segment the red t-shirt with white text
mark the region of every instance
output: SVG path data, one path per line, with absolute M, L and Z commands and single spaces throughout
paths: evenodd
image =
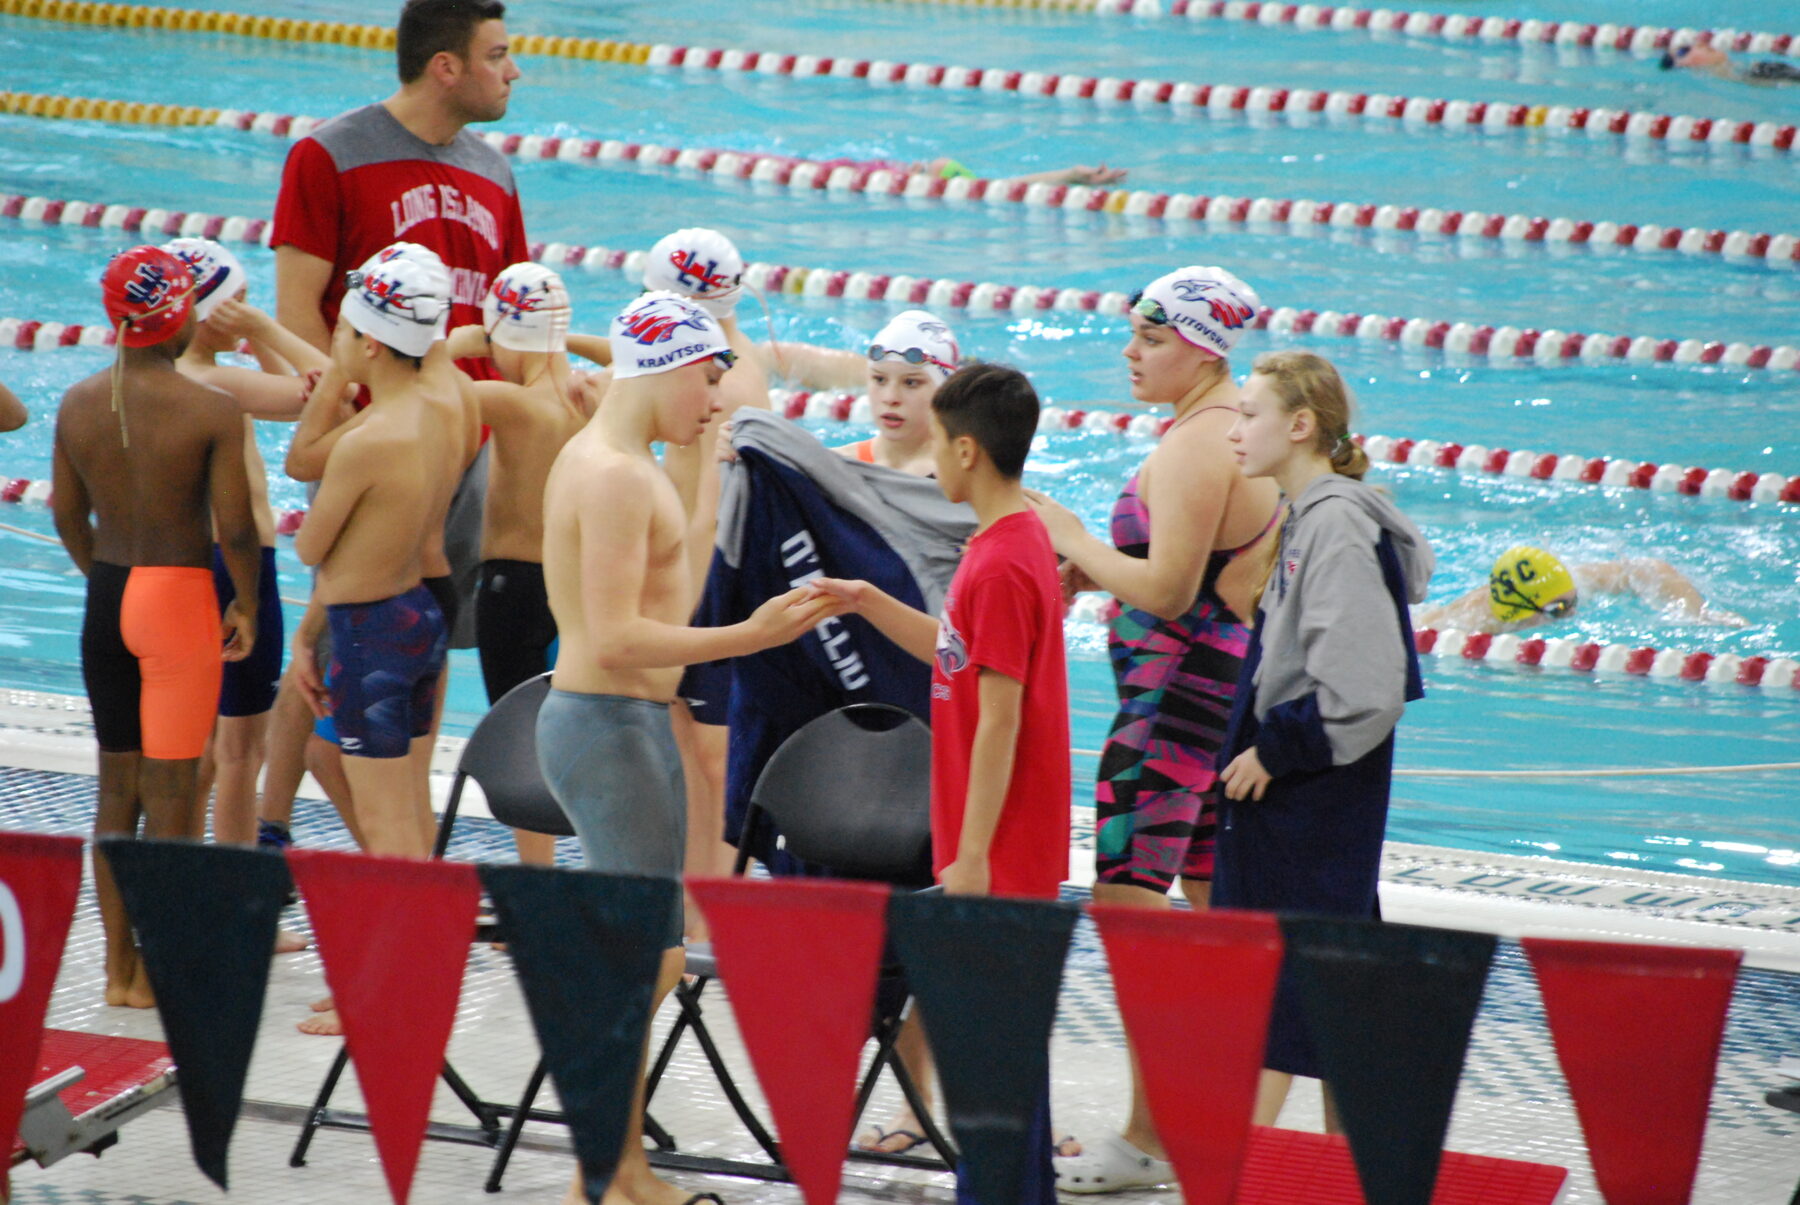
M 980 715 L 978 671 L 986 669 L 1022 682 L 1021 715 L 1010 784 L 989 854 L 990 890 L 995 894 L 1054 899 L 1068 872 L 1071 800 L 1068 690 L 1062 622 L 1063 607 L 1054 552 L 1043 522 L 1030 511 L 1004 517 L 972 538 L 951 582 L 942 612 L 931 687 L 933 740 L 932 819 L 934 871 L 941 873 L 956 857 L 967 795 L 972 748 Z
M 454 293 L 450 327 L 481 322 L 481 304 L 492 279 L 505 267 L 530 258 L 523 220 L 511 169 L 499 152 L 465 128 L 445 147 L 426 142 L 412 133 L 378 103 L 336 117 L 296 143 L 286 161 L 274 218 L 271 246 L 291 245 L 334 265 L 319 307 L 327 328 L 334 327 L 344 290 L 344 275 L 396 240 L 417 243 L 437 252 L 451 273 Z

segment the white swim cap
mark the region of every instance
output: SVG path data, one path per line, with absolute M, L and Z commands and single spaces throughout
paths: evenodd
M 939 383 L 956 371 L 961 358 L 959 347 L 948 325 L 924 310 L 907 310 L 895 316 L 874 337 L 866 355 L 871 361 L 898 360 L 911 364 L 923 364 L 934 372 Z
M 390 255 L 391 247 L 373 256 L 363 267 L 346 275 L 346 291 L 339 313 L 356 330 L 408 356 L 423 357 L 446 325 L 451 302 L 450 277 L 442 266 L 406 255 Z
M 450 271 L 438 254 L 430 248 L 420 244 L 398 240 L 377 252 L 364 267 L 366 271 L 371 264 L 386 263 L 396 259 L 404 259 L 418 263 L 441 274 L 445 283 L 444 296 L 454 302 Z M 451 310 L 447 304 L 439 321 L 436 337 L 442 339 L 447 337 Z
M 547 267 L 530 262 L 509 265 L 494 280 L 483 302 L 483 327 L 493 345 L 523 352 L 559 352 L 564 350 L 571 309 L 568 294 L 559 275 Z
M 718 320 L 688 298 L 666 291 L 653 291 L 637 296 L 611 323 L 612 377 L 616 380 L 667 372 L 704 358 L 716 357 L 728 368 L 736 358 Z
M 195 281 L 194 310 L 197 321 L 206 321 L 222 302 L 233 297 L 247 286 L 247 274 L 237 257 L 225 246 L 211 239 L 184 237 L 163 244 L 162 249 L 187 265 Z
M 741 294 L 741 278 L 745 267 L 742 258 L 732 241 L 716 230 L 695 227 L 681 229 L 660 239 L 648 253 L 643 278 L 644 289 L 669 291 L 697 302 L 710 314 L 717 318 L 730 317 Z
M 1221 357 L 1226 356 L 1253 322 L 1262 303 L 1254 290 L 1239 278 L 1220 267 L 1190 266 L 1162 276 L 1146 287 L 1132 305 L 1132 311 L 1154 322 L 1169 325 L 1187 342 Z

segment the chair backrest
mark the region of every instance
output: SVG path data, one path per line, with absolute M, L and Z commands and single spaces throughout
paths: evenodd
M 536 723 L 541 704 L 548 695 L 550 674 L 546 673 L 521 683 L 492 705 L 468 738 L 457 771 L 479 783 L 493 818 L 513 828 L 559 836 L 573 835 L 573 829 L 542 776 L 537 756 Z
M 751 805 L 766 812 L 783 836 L 786 850 L 797 857 L 829 868 L 845 877 L 921 886 L 931 882 L 930 809 L 931 736 L 929 728 L 905 709 L 883 704 L 856 704 L 821 715 L 794 733 L 770 756 L 752 792 Z

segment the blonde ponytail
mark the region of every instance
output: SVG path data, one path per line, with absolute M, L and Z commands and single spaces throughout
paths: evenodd
M 1353 410 L 1352 398 L 1338 370 L 1325 358 L 1308 352 L 1280 351 L 1261 354 L 1253 363 L 1253 372 L 1268 378 L 1285 411 L 1311 410 L 1316 420 L 1315 451 L 1329 459 L 1333 472 L 1360 481 L 1371 466 L 1362 448 L 1351 439 L 1349 431 Z

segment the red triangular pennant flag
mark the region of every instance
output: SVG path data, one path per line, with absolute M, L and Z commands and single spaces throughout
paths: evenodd
M 707 916 L 722 982 L 776 1123 L 783 1159 L 809 1205 L 829 1205 L 837 1199 L 844 1159 L 851 1139 L 861 1050 L 868 1039 L 883 946 L 889 889 L 882 885 L 806 879 L 690 879 L 687 885 Z
M 1247 1144 L 1264 1054 L 1269 1014 L 1282 959 L 1282 935 L 1274 916 L 1250 912 L 1181 912 L 1098 905 L 1089 908 L 1105 945 L 1123 1020 L 1142 1070 L 1146 1099 L 1188 1205 L 1229 1205 L 1234 1196 Z M 1195 1034 L 1206 1034 L 1206 1058 L 1193 1059 Z
M 1691 1198 L 1728 1007 L 1743 951 L 1524 938 L 1521 943 L 1534 965 L 1554 1042 L 1586 1139 L 1597 1184 L 1604 1198 L 1615 1205 L 1687 1205 Z
M 83 843 L 79 838 L 0 831 L 0 1151 L 10 1152 L 23 1110 L 25 1094 L 37 1079 L 44 1018 L 58 973 L 81 882 Z M 11 1159 L 0 1158 L 0 1200 L 9 1199 L 7 1173 Z
M 288 853 L 293 878 L 304 896 L 327 977 L 367 1107 L 370 1124 L 393 1198 L 404 1205 L 408 1195 L 455 1016 L 479 901 L 479 883 L 474 865 L 306 850 Z

